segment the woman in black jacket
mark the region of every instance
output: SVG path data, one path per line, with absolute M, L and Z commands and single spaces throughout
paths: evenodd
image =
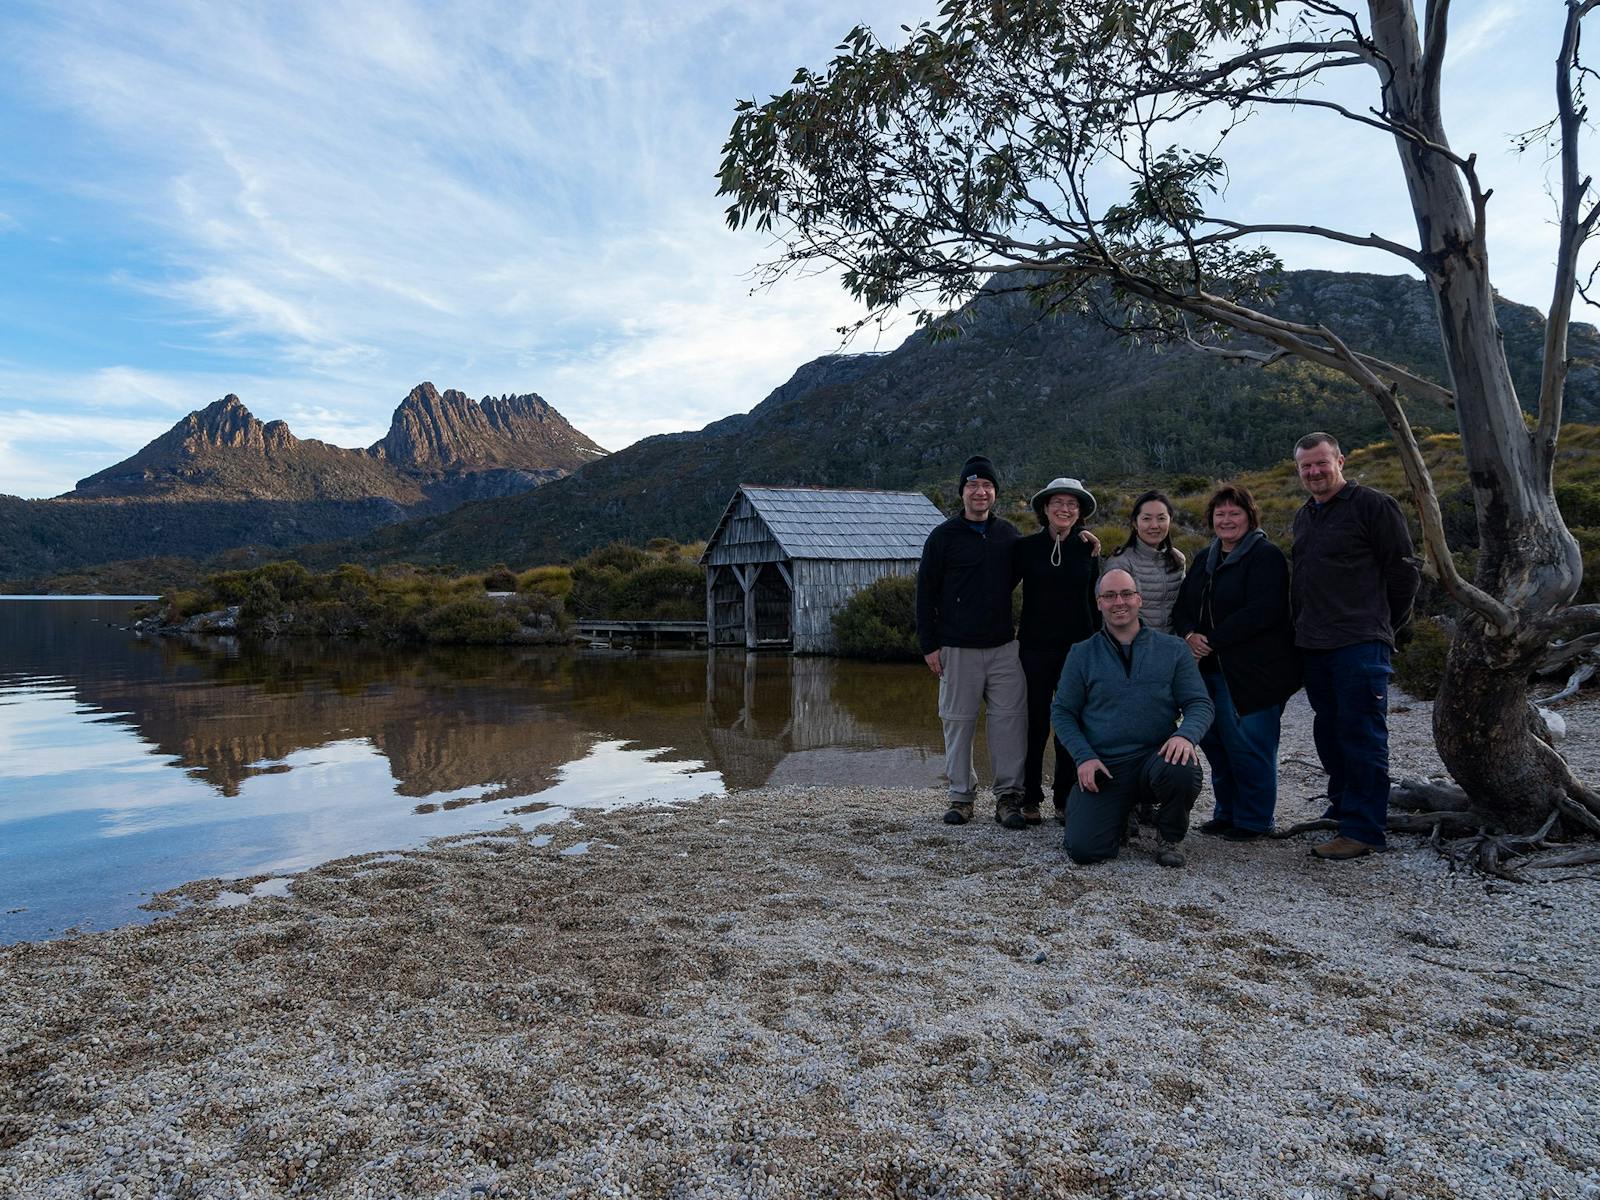
M 1097 507 L 1094 498 L 1077 479 L 1057 478 L 1033 496 L 1032 505 L 1043 527 L 1038 533 L 1018 540 L 1013 544 L 1013 582 L 1022 582 L 1022 608 L 1018 634 L 1020 657 L 1027 683 L 1028 703 L 1027 755 L 1025 760 L 1023 815 L 1028 824 L 1039 824 L 1043 793 L 1042 774 L 1045 742 L 1055 741 L 1053 800 L 1058 820 L 1063 817 L 1067 795 L 1076 781 L 1076 766 L 1069 752 L 1053 736 L 1049 713 L 1067 653 L 1075 643 L 1092 635 L 1101 623 L 1094 594 L 1099 572 L 1099 542 L 1083 525 Z
M 1184 637 L 1195 656 L 1217 711 L 1212 726 L 1200 743 L 1210 765 L 1215 802 L 1214 815 L 1199 830 L 1237 841 L 1250 841 L 1273 828 L 1280 724 L 1284 703 L 1301 685 L 1289 607 L 1289 574 L 1286 556 L 1260 531 L 1258 509 L 1247 487 L 1227 482 L 1216 489 L 1206 505 L 1206 521 L 1216 537 L 1208 548 L 1196 556 L 1183 583 L 1173 614 L 1174 632 Z

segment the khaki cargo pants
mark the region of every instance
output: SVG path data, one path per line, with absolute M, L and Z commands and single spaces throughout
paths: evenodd
M 971 803 L 975 798 L 977 779 L 973 766 L 973 742 L 981 707 L 987 704 L 987 734 L 996 798 L 1013 795 L 1020 801 L 1023 789 L 1027 726 L 1027 689 L 1016 639 L 1002 646 L 991 648 L 941 647 L 942 673 L 939 680 L 939 714 L 943 724 L 946 772 L 952 802 Z

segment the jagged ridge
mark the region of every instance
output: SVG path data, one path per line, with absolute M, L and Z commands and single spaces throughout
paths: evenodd
M 388 434 L 368 449 L 371 455 L 405 467 L 426 471 L 503 466 L 543 469 L 554 466 L 569 470 L 606 452 L 572 425 L 537 394 L 485 397 L 479 402 L 454 389 L 440 393 L 426 381 L 410 392 L 395 411 Z
M 245 546 L 280 554 L 308 542 L 355 536 L 410 517 L 437 514 L 474 500 L 502 498 L 545 484 L 606 453 L 536 394 L 484 398 L 481 403 L 423 382 L 398 407 L 389 434 L 372 447 L 349 449 L 295 436 L 281 419 L 262 424 L 234 394 L 189 414 L 134 455 L 79 482 L 76 490 L 51 500 L 28 501 L 0 496 L 0 578 L 66 570 L 106 561 L 163 556 L 203 558 Z

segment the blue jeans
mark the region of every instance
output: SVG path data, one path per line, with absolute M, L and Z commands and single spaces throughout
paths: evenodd
M 1338 819 L 1340 834 L 1373 846 L 1384 846 L 1390 783 L 1388 765 L 1387 692 L 1391 670 L 1389 645 L 1373 640 L 1331 650 L 1302 650 L 1306 694 L 1314 713 L 1313 734 L 1319 756 L 1328 776 L 1328 817 Z
M 1202 674 L 1215 707 L 1215 719 L 1200 744 L 1210 766 L 1215 802 L 1213 816 L 1248 831 L 1265 832 L 1273 827 L 1277 787 L 1277 763 L 1283 705 L 1276 704 L 1240 717 L 1235 711 L 1224 676 L 1220 671 Z

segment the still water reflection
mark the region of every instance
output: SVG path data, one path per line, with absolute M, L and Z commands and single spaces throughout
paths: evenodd
M 195 878 L 282 875 L 344 854 L 416 846 L 433 837 L 518 822 L 528 827 L 572 812 L 775 784 L 845 782 L 933 785 L 940 774 L 940 739 L 931 678 L 921 668 L 770 656 L 667 654 L 631 658 L 526 648 L 382 650 L 297 642 L 255 647 L 138 638 L 124 630 L 131 603 L 100 601 L 0 601 L 0 942 L 151 919 L 137 908 L 149 894 Z

